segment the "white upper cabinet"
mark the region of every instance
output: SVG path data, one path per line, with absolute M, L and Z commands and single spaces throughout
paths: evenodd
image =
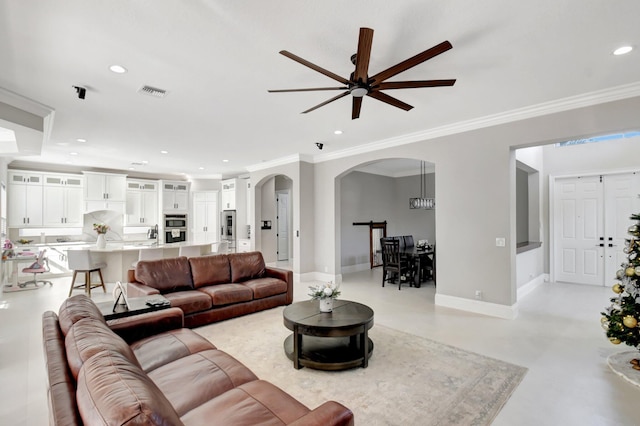
M 126 200 L 126 175 L 87 172 L 83 172 L 85 176 L 85 200 L 88 201 L 108 200 L 112 202 L 120 201 L 123 202 Z
M 190 182 L 173 182 L 163 181 L 162 186 L 162 200 L 163 212 L 188 212 L 189 208 L 189 196 Z
M 43 226 L 83 227 L 83 184 L 84 180 L 83 176 L 79 175 L 44 174 L 43 219 Z
M 43 175 L 40 173 L 17 171 L 10 170 L 8 173 L 9 184 L 7 197 L 8 213 L 8 227 L 27 227 L 42 226 L 43 220 Z
M 153 226 L 158 224 L 158 182 L 152 181 L 137 180 L 127 179 L 126 211 L 125 222 L 126 226 Z

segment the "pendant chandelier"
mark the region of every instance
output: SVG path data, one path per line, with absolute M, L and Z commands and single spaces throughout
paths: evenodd
M 429 210 L 435 208 L 435 198 L 428 198 L 425 196 L 426 190 L 426 165 L 424 161 L 421 161 L 420 180 L 420 197 L 414 198 L 410 198 L 409 203 L 411 209 L 422 209 Z

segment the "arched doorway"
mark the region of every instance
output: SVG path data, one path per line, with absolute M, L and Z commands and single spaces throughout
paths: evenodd
M 427 167 L 425 172 L 421 173 L 421 160 L 408 158 L 378 160 L 358 165 L 345 172 L 338 177 L 340 181 L 339 189 L 340 205 L 338 213 L 340 218 L 340 273 L 355 272 L 372 268 L 371 255 L 375 241 L 371 240 L 369 227 L 356 225 L 370 222 L 379 223 L 386 222 L 387 235 L 412 235 L 415 240 L 428 240 L 429 244 L 435 244 L 435 211 L 431 209 L 416 209 L 410 207 L 409 199 L 421 196 L 421 185 L 425 195 L 435 198 L 435 164 L 426 162 Z

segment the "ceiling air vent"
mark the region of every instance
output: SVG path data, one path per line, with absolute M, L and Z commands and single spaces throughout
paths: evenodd
M 137 90 L 140 93 L 159 98 L 164 98 L 168 92 L 165 90 L 146 85 Z

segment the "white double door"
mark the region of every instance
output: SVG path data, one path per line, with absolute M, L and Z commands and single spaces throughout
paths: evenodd
M 629 237 L 627 230 L 634 222 L 629 219 L 630 215 L 639 212 L 640 176 L 635 173 L 623 173 L 598 176 L 556 178 L 554 183 L 553 232 L 555 281 L 605 286 L 611 286 L 615 281 L 615 275 L 621 264 L 626 261 L 626 256 L 623 252 L 625 241 Z

